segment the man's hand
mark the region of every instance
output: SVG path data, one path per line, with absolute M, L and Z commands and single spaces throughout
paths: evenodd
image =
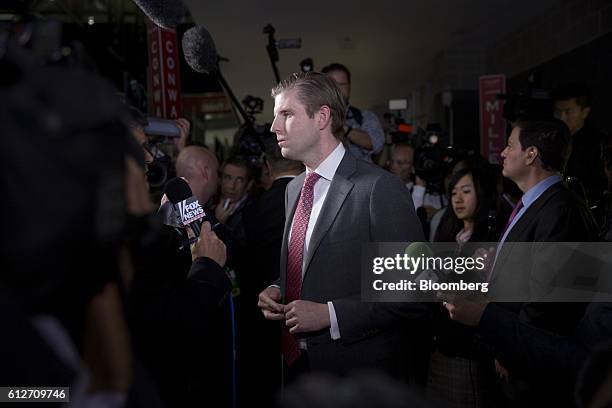
M 439 210 L 434 207 L 426 205 L 422 206 L 425 208 L 427 215 L 427 219 L 430 220 L 433 216 L 433 215 Z
M 176 145 L 179 152 L 185 148 L 188 140 L 190 128 L 190 123 L 187 119 L 179 118 L 175 122 L 180 132 L 180 137 L 173 139 Z
M 419 186 L 426 187 L 426 181 L 419 177 L 420 176 L 415 176 L 415 184 Z
M 327 304 L 324 304 L 301 300 L 295 300 L 284 307 L 286 321 L 286 325 L 290 328 L 289 333 L 311 332 L 316 331 L 330 327 L 329 309 Z
M 482 299 L 470 299 L 458 296 L 456 296 L 451 299 L 447 299 L 442 303 L 448 311 L 451 319 L 468 326 L 477 326 L 488 303 L 488 302 Z M 442 299 L 446 299 L 443 295 Z
M 346 132 L 349 128 L 345 126 L 344 130 L 347 138 L 349 141 L 358 146 L 367 150 L 372 150 L 373 148 L 372 139 L 368 133 L 360 129 L 354 128 L 350 129 L 350 131 L 347 135 Z
M 510 378 L 508 370 L 503 367 L 496 358 L 495 361 L 495 366 L 496 372 L 501 380 L 507 383 L 508 382 Z
M 258 306 L 262 311 L 266 319 L 271 320 L 285 320 L 284 305 L 279 302 L 281 298 L 281 292 L 278 287 L 270 286 L 262 291 L 259 295 Z
M 208 257 L 223 267 L 226 261 L 226 246 L 217 236 L 215 232 L 211 230 L 211 224 L 207 221 L 202 224 L 200 235 L 197 242 L 191 247 L 192 257 L 192 261 L 199 257 Z
M 219 222 L 225 224 L 227 220 L 233 213 L 236 207 L 236 203 L 232 203 L 229 199 L 222 199 L 215 208 L 215 216 Z

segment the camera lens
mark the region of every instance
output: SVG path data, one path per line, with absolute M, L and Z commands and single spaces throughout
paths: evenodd
M 151 187 L 159 187 L 164 185 L 167 180 L 168 174 L 168 169 L 164 164 L 157 161 L 153 161 L 147 165 L 147 171 L 146 175 L 148 182 Z

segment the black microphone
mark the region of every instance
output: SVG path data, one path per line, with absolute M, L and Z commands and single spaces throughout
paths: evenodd
M 134 2 L 144 13 L 151 20 L 158 26 L 168 29 L 174 28 L 182 19 L 186 13 L 186 9 L 181 0 L 134 0 Z
M 206 217 L 204 210 L 194 196 L 189 186 L 186 181 L 180 178 L 176 178 L 169 181 L 164 192 L 174 207 L 175 212 L 178 214 L 181 224 L 185 227 L 190 226 L 197 238 L 200 235 L 202 218 Z
M 202 26 L 195 26 L 185 32 L 182 39 L 183 52 L 187 63 L 194 71 L 206 74 L 213 74 L 226 92 L 232 102 L 233 107 L 240 115 L 245 124 L 251 125 L 251 120 L 234 94 L 219 68 L 219 64 L 220 58 L 218 54 L 212 37 L 208 31 Z
M 211 35 L 203 26 L 195 26 L 186 31 L 182 38 L 182 45 L 185 59 L 188 64 L 194 71 L 207 74 L 218 72 L 218 65 L 219 57 L 217 53 L 216 47 Z

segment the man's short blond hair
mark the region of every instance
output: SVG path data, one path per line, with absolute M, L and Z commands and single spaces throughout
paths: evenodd
M 332 132 L 335 135 L 342 134 L 342 129 L 344 125 L 347 107 L 341 92 L 334 81 L 326 75 L 316 72 L 300 72 L 291 75 L 282 81 L 272 89 L 271 94 L 273 98 L 288 90 L 296 90 L 297 98 L 305 107 L 306 112 L 311 119 L 323 104 L 328 106 L 331 112 L 332 126 Z

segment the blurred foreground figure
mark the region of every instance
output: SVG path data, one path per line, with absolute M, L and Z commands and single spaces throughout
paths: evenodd
M 0 384 L 71 387 L 71 404 L 86 407 L 93 398 L 105 400 L 105 406 L 121 406 L 125 402 L 132 383 L 132 362 L 126 325 L 121 312 L 118 249 L 126 228 L 125 172 L 126 154 L 130 141 L 126 127 L 121 125 L 122 107 L 111 87 L 87 72 L 74 68 L 41 65 L 25 50 L 6 40 L 0 46 L 0 97 L 4 101 L 0 107 L 3 139 L 0 178 L 3 192 L 9 198 L 2 201 L 2 264 L 0 278 L 0 326 L 3 334 L 0 346 L 2 365 Z

